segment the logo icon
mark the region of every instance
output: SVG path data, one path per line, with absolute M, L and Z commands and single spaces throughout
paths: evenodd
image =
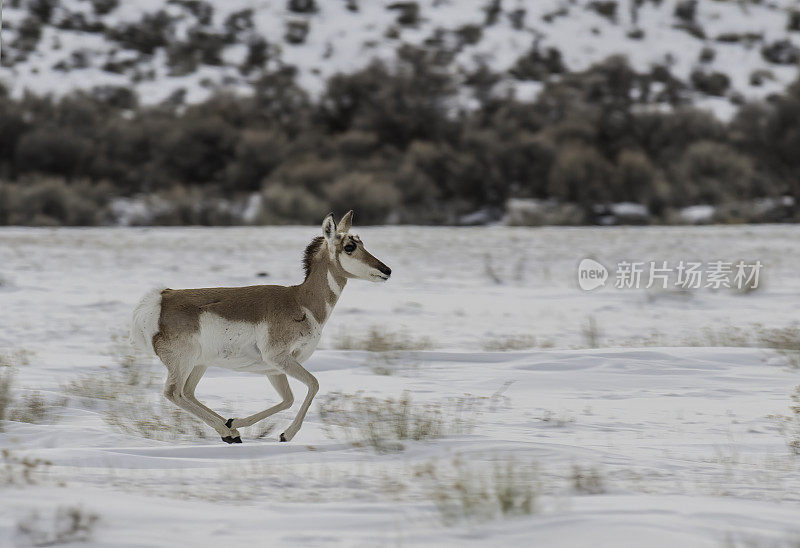
M 605 285 L 607 279 L 609 274 L 608 269 L 600 263 L 590 258 L 585 258 L 579 263 L 578 270 L 578 283 L 581 289 L 586 291 L 590 291 Z

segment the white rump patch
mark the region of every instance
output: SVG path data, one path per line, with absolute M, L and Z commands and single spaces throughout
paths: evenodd
M 158 333 L 161 309 L 162 291 L 167 288 L 159 287 L 152 290 L 145 294 L 134 310 L 132 317 L 130 334 L 129 339 L 132 345 L 137 348 L 155 353 L 152 339 Z

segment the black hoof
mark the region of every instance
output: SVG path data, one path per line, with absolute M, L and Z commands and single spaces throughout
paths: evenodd
M 284 433 L 281 433 L 280 436 L 280 441 L 282 442 L 286 442 L 288 441 L 285 437 Z
M 227 426 L 225 427 L 231 428 L 234 420 L 235 419 L 231 418 L 227 420 L 225 424 Z
M 229 443 L 236 443 L 241 444 L 242 442 L 241 437 L 239 436 L 236 437 L 231 439 L 233 440 Z
M 234 438 L 230 436 L 226 436 L 221 438 L 222 440 L 223 441 L 229 444 L 235 443 Z M 238 442 L 241 443 L 241 442 L 242 441 Z

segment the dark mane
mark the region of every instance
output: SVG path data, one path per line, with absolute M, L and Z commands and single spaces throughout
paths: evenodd
M 306 280 L 310 274 L 313 263 L 314 257 L 322 245 L 324 240 L 323 236 L 317 236 L 308 245 L 305 250 L 303 260 L 303 266 L 305 274 Z

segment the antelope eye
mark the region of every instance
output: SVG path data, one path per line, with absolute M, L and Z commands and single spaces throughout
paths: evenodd
M 343 247 L 344 251 L 348 253 L 352 253 L 356 249 L 356 245 L 353 243 L 349 243 Z

